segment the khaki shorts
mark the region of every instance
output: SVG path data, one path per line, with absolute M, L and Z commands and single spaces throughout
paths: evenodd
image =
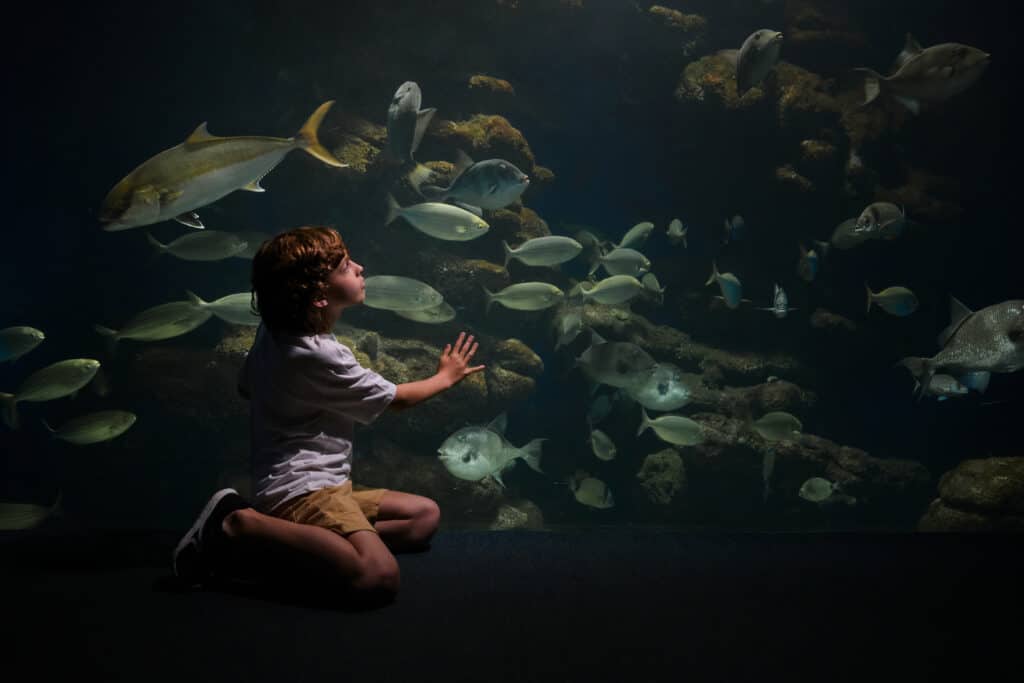
M 351 479 L 338 486 L 324 488 L 289 500 L 271 512 L 273 516 L 297 523 L 308 524 L 328 529 L 344 536 L 360 530 L 367 530 L 377 533 L 371 522 L 378 517 L 380 500 L 389 489 L 365 489 L 354 491 Z

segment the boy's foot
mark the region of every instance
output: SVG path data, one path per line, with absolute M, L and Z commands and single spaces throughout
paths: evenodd
M 175 576 L 181 581 L 189 585 L 201 584 L 205 580 L 209 578 L 212 570 L 211 551 L 216 550 L 224 538 L 222 524 L 225 517 L 235 510 L 252 507 L 234 488 L 226 488 L 218 491 L 211 497 L 191 528 L 182 538 L 175 549 L 172 560 L 172 565 Z

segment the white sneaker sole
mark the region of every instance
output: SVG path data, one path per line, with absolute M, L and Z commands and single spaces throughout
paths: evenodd
M 172 558 L 172 564 L 174 568 L 175 575 L 178 576 L 177 565 L 177 559 L 180 553 L 194 538 L 198 539 L 200 532 L 214 509 L 223 497 L 229 494 L 237 494 L 237 490 L 230 488 L 225 488 L 215 493 L 210 499 L 188 532 L 184 535 L 175 548 Z

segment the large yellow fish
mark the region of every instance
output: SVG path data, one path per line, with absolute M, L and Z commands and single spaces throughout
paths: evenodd
M 193 210 L 207 205 L 238 189 L 263 193 L 259 180 L 274 168 L 292 150 L 301 149 L 330 166 L 345 167 L 318 140 L 317 131 L 324 117 L 333 104 L 333 99 L 321 105 L 309 118 L 295 137 L 285 138 L 251 136 L 217 137 L 208 133 L 205 122 L 199 125 L 183 143 L 159 153 L 139 166 L 117 184 L 106 197 L 101 208 L 101 219 L 105 231 L 118 231 L 173 219 L 191 227 L 200 229 L 204 227 Z

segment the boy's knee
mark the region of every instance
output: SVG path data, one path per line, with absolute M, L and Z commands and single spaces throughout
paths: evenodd
M 351 584 L 351 588 L 362 593 L 388 594 L 392 595 L 397 594 L 400 584 L 400 572 L 397 560 L 392 556 L 388 558 L 375 559 L 367 562 L 363 569 Z
M 419 526 L 428 538 L 434 534 L 437 530 L 440 522 L 441 512 L 437 503 L 431 499 L 427 499 L 419 515 Z

